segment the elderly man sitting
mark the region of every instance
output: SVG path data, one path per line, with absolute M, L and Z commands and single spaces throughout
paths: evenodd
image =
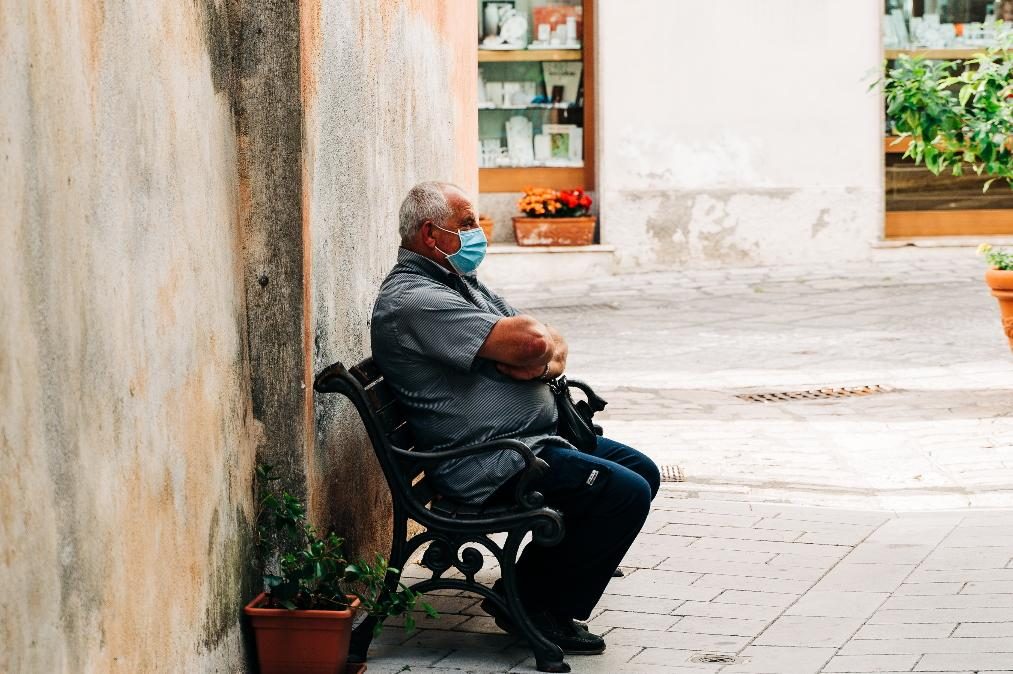
M 523 605 L 542 633 L 568 654 L 597 654 L 605 650 L 604 640 L 584 626 L 613 573 L 641 529 L 660 484 L 659 470 L 646 455 L 615 441 L 599 437 L 595 451 L 582 454 L 557 434 L 557 408 L 547 382 L 566 371 L 567 343 L 556 330 L 513 308 L 479 281 L 475 273 L 486 252 L 486 239 L 478 225 L 474 206 L 460 189 L 447 183 L 426 182 L 412 188 L 400 207 L 401 246 L 396 264 L 383 282 L 374 308 L 371 332 L 374 359 L 403 407 L 419 446 L 435 450 L 455 449 L 501 438 L 519 439 L 549 464 L 549 471 L 533 486 L 545 495 L 546 504 L 563 512 L 567 529 L 562 543 L 551 548 L 528 544 L 517 563 L 518 585 Z M 480 504 L 510 494 L 524 462 L 516 453 L 502 450 L 442 463 L 430 476 L 443 495 L 459 501 Z M 514 627 L 487 600 L 483 605 L 508 632 Z

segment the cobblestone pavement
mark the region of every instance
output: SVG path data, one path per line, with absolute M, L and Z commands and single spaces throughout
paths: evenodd
M 684 481 L 664 484 L 644 531 L 623 563 L 628 575 L 611 583 L 590 624 L 609 644 L 601 657 L 567 657 L 575 672 L 703 672 L 779 674 L 830 672 L 1013 672 L 1013 362 L 977 259 L 965 248 L 909 258 L 901 251 L 874 265 L 815 270 L 802 268 L 654 273 L 538 288 L 503 288 L 508 299 L 558 328 L 571 342 L 570 373 L 593 384 L 611 404 L 601 418 L 609 435 L 642 449 Z M 534 672 L 530 652 L 481 613 L 475 597 L 447 594 L 430 597 L 443 616 L 411 634 L 389 625 L 370 653 L 369 672 Z M 876 386 L 884 391 L 860 397 L 752 402 L 737 395 Z M 734 663 L 699 663 L 709 655 L 732 656 Z M 409 564 L 408 576 L 422 576 L 421 566 Z

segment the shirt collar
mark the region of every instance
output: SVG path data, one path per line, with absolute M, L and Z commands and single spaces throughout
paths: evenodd
M 398 252 L 397 263 L 410 269 L 424 274 L 436 280 L 451 281 L 462 276 L 448 270 L 434 261 L 426 257 L 408 249 L 401 247 Z

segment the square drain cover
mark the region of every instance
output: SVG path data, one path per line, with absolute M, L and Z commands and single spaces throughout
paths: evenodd
M 859 387 L 845 388 L 826 388 L 798 391 L 764 392 L 735 395 L 739 399 L 752 402 L 783 402 L 790 401 L 860 397 L 892 391 L 877 384 Z

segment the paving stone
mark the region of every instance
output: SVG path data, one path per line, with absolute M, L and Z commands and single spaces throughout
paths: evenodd
M 679 599 L 669 599 L 620 595 L 606 593 L 599 602 L 597 608 L 603 610 L 628 611 L 636 611 L 660 614 L 679 614 L 678 610 L 687 602 Z
M 728 635 L 713 635 L 697 633 L 664 632 L 630 629 L 618 627 L 607 632 L 604 637 L 609 646 L 614 643 L 619 645 L 630 646 L 653 647 L 678 650 L 726 652 L 734 652 L 746 646 L 751 640 L 747 637 Z
M 696 525 L 668 524 L 659 529 L 659 533 L 674 535 L 699 537 L 784 542 L 794 541 L 804 534 L 804 530 L 787 531 L 775 530 L 765 530 L 707 525 Z
M 733 590 L 750 590 L 757 589 L 761 591 L 775 593 L 802 593 L 812 586 L 812 582 L 805 580 L 797 580 L 762 578 L 716 574 L 704 574 L 694 582 L 692 586 L 702 588 L 706 587 Z
M 965 582 L 944 582 L 942 583 L 904 583 L 894 591 L 894 595 L 920 595 L 924 596 L 933 595 L 948 595 L 958 593 L 964 586 Z
M 977 593 L 973 594 L 940 595 L 920 596 L 893 596 L 882 605 L 881 609 L 923 609 L 946 608 L 1006 608 L 1013 607 L 1013 594 L 990 594 Z
M 731 605 L 786 607 L 798 601 L 801 594 L 791 593 L 783 593 L 749 590 L 727 590 L 722 592 L 712 600 L 716 603 L 725 603 Z
M 740 550 L 779 553 L 795 554 L 819 557 L 838 558 L 852 549 L 848 546 L 807 543 L 792 543 L 739 539 L 717 538 L 701 538 L 692 544 L 692 549 L 709 548 L 716 548 L 726 550 Z
M 657 566 L 658 570 L 669 570 L 708 574 L 732 575 L 758 578 L 813 581 L 817 580 L 823 573 L 821 569 L 801 568 L 785 568 L 769 564 L 744 563 L 714 560 L 703 560 L 687 559 L 676 556 L 672 556 Z
M 610 674 L 614 672 L 626 670 L 628 661 L 644 649 L 638 647 L 616 646 L 609 643 L 605 652 L 595 656 L 581 656 L 569 655 L 565 656 L 565 660 L 571 667 L 573 672 L 586 672 L 590 674 Z M 537 672 L 534 657 L 528 657 L 508 671 L 519 673 Z M 508 670 L 504 668 L 497 671 L 506 671 Z
M 700 547 L 691 545 L 671 552 L 669 557 L 677 559 L 707 560 L 753 564 L 765 564 L 771 562 L 781 555 L 771 552 L 761 552 Z
M 589 624 L 589 629 L 597 634 L 601 628 L 621 627 L 631 629 L 664 631 L 671 627 L 678 621 L 678 617 L 672 615 L 641 612 L 618 611 L 606 610 L 594 618 Z
M 700 574 L 689 574 L 671 571 L 638 570 L 626 578 L 615 579 L 608 585 L 609 594 L 704 601 L 709 601 L 719 595 L 722 589 L 704 586 L 690 586 L 689 584 L 700 577 Z
M 367 657 L 369 671 L 383 670 L 389 667 L 388 671 L 402 671 L 405 666 L 411 667 L 432 665 L 450 654 L 452 649 L 446 648 L 437 648 L 409 647 L 374 643 L 369 649 Z
M 878 611 L 869 619 L 869 623 L 878 624 L 933 623 L 972 622 L 1008 622 L 1013 621 L 1013 608 L 995 608 L 941 609 L 903 610 L 884 610 Z
M 670 627 L 668 631 L 673 631 L 706 634 L 754 637 L 760 634 L 771 621 L 766 619 L 756 619 L 716 617 L 686 616 Z
M 788 615 L 777 619 L 754 640 L 753 645 L 814 647 L 833 646 L 838 647 L 844 644 L 863 623 L 864 618 L 819 617 Z
M 1013 597 L 1013 580 L 1008 581 L 996 581 L 968 582 L 960 592 L 963 594 L 973 595 L 982 594 L 1009 594 Z
M 671 612 L 675 615 L 716 618 L 726 618 L 771 621 L 782 613 L 783 608 L 775 606 L 736 604 L 713 602 L 694 602 L 688 601 L 683 603 L 676 609 Z
M 941 571 L 943 570 L 924 570 L 919 568 L 908 577 L 908 582 L 917 583 L 956 582 L 1008 582 L 1013 581 L 1013 568 L 1003 569 L 964 569 Z
M 1010 653 L 963 653 L 959 654 L 937 653 L 929 653 L 920 659 L 914 670 L 920 672 L 933 670 L 950 672 L 960 671 L 989 672 L 993 674 L 999 674 L 998 670 L 1009 667 L 1013 660 Z
M 965 622 L 958 625 L 952 635 L 954 637 L 1004 637 L 1013 638 L 1013 622 L 1001 623 L 989 623 Z
M 518 642 L 517 638 L 503 633 L 495 634 L 485 634 L 456 631 L 429 629 L 415 631 L 408 640 L 400 646 L 406 650 L 413 649 L 446 650 L 457 649 L 501 650 Z
M 635 672 L 646 672 L 645 666 L 664 667 L 666 671 L 678 671 L 683 668 L 687 671 L 706 672 L 719 670 L 725 665 L 692 662 L 690 658 L 703 652 L 693 650 L 649 647 L 643 650 L 628 662 L 628 671 Z
M 497 652 L 479 651 L 454 651 L 432 665 L 433 669 L 444 671 L 462 670 L 470 672 L 504 672 L 512 669 L 530 658 L 533 666 L 534 660 L 529 649 L 525 647 L 513 647 Z M 367 671 L 373 672 L 374 662 L 370 659 L 367 663 Z M 411 672 L 416 671 L 413 666 Z
M 823 668 L 823 672 L 832 673 L 854 672 L 863 673 L 901 671 L 910 671 L 919 659 L 918 655 L 868 655 L 866 656 L 836 656 Z
M 738 653 L 746 660 L 741 663 L 728 665 L 722 670 L 722 674 L 817 674 L 836 652 L 834 648 L 801 648 L 762 646 L 750 646 Z
M 915 567 L 911 565 L 881 564 L 850 564 L 846 560 L 829 571 L 814 587 L 814 591 L 892 592 L 911 574 Z
M 958 626 L 954 623 L 916 623 L 912 624 L 867 624 L 862 626 L 855 635 L 853 639 L 894 639 L 917 638 L 945 638 L 949 636 L 975 636 L 955 634 L 954 630 Z
M 853 563 L 920 564 L 932 551 L 934 547 L 927 545 L 876 543 L 870 543 L 866 542 L 855 547 L 845 558 L 846 562 Z
M 1006 638 L 992 638 L 988 637 L 972 638 L 951 638 L 937 639 L 852 640 L 839 650 L 840 655 L 887 654 L 903 654 L 958 653 L 965 654 L 988 653 L 1005 653 L 1006 665 L 1013 663 L 1013 640 Z M 965 662 L 961 667 L 968 667 Z
M 872 615 L 889 595 L 889 593 L 837 591 L 826 591 L 812 590 L 807 593 L 785 611 L 786 615 L 821 617 L 866 618 Z

